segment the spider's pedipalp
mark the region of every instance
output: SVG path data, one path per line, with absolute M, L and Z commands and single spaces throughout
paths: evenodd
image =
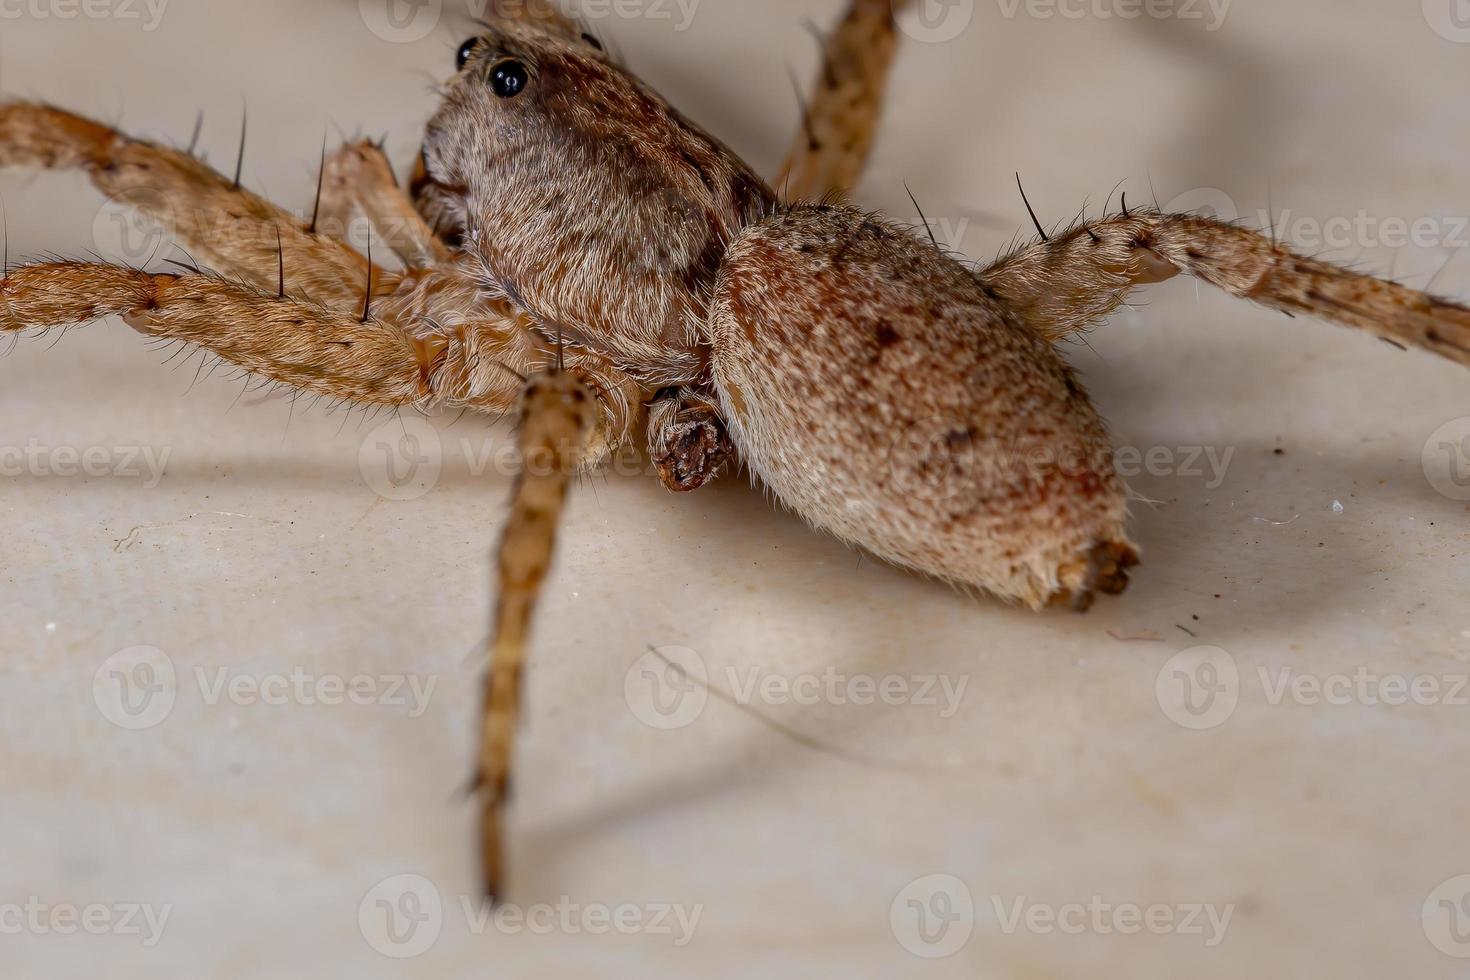
M 649 456 L 665 487 L 676 492 L 691 492 L 701 488 L 717 477 L 734 453 L 728 433 L 716 407 L 705 400 L 692 397 L 679 389 L 671 389 L 657 396 L 650 406 L 648 422 Z
M 450 250 L 425 222 L 407 195 L 399 188 L 387 157 L 378 145 L 365 140 L 344 145 L 323 160 L 319 213 L 312 225 L 343 238 L 354 214 L 361 213 L 371 226 L 373 236 L 386 243 L 406 266 L 419 268 L 432 266 L 450 259 Z
M 1037 332 L 1054 341 L 1070 336 L 1120 308 L 1133 288 L 1188 273 L 1235 295 L 1291 314 L 1304 313 L 1365 331 L 1400 346 L 1417 347 L 1470 366 L 1470 308 L 1400 285 L 1297 254 L 1266 235 L 1215 219 L 1192 215 L 1173 215 L 1137 209 L 1076 227 L 1068 233 L 1020 249 L 981 272 L 978 277 Z

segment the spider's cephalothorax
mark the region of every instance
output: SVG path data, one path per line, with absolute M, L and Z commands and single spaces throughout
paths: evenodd
M 506 284 L 535 315 L 561 329 L 570 342 L 601 353 L 654 388 L 708 381 L 707 304 L 725 251 L 743 227 L 776 210 L 776 197 L 763 180 L 724 146 L 687 120 L 589 42 L 509 23 L 466 43 L 460 69 L 426 131 L 422 192 L 440 204 L 488 279 Z
M 871 147 L 902 0 L 854 0 L 826 46 L 826 60 L 778 195 L 742 161 L 606 56 L 599 44 L 542 0 L 520 0 L 459 49 L 441 107 L 429 124 L 411 199 L 399 191 L 383 153 L 371 144 L 347 145 L 326 162 L 317 212 L 304 224 L 185 153 L 131 139 L 106 127 L 40 104 L 0 104 L 0 165 L 84 168 L 100 189 L 165 223 L 192 257 L 214 268 L 152 273 L 109 264 L 51 262 L 8 269 L 0 287 L 0 331 L 47 331 L 115 313 L 146 335 L 194 344 L 264 379 L 353 403 L 521 410 L 525 459 L 500 553 L 496 636 L 486 686 L 480 770 L 485 877 L 493 895 L 502 874 L 500 812 L 510 772 L 521 671 L 538 591 L 550 565 L 558 518 L 572 473 L 646 430 L 649 454 L 667 487 L 697 490 L 734 454 L 785 503 L 815 525 L 896 564 L 1029 606 L 1089 607 L 1097 595 L 1122 592 L 1139 557 L 1126 531 L 1126 497 L 1102 422 L 1056 345 L 1122 306 L 1133 288 L 1184 273 L 1280 311 L 1313 314 L 1470 365 L 1470 309 L 1295 254 L 1262 235 L 1208 218 L 1128 209 L 1024 246 L 985 269 L 972 270 L 908 231 L 843 204 L 803 203 L 852 186 Z M 407 268 L 388 273 L 326 230 L 359 210 Z

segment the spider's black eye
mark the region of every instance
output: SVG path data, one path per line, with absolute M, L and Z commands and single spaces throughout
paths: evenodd
M 490 80 L 493 91 L 501 98 L 513 98 L 522 92 L 530 81 L 529 72 L 521 62 L 514 60 L 505 60 L 495 65 L 492 70 Z
M 599 51 L 604 51 L 604 46 L 600 40 L 589 33 L 583 33 L 580 38 L 590 46 Z
M 479 43 L 480 38 L 471 38 L 463 43 L 459 49 L 456 56 L 456 64 L 458 70 L 463 70 Z

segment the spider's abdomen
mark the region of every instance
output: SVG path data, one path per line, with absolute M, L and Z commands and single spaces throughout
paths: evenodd
M 1035 606 L 1059 600 L 1085 605 L 1096 591 L 1120 591 L 1137 556 L 1125 533 L 1126 501 L 1104 426 L 1074 376 L 1049 343 L 1021 323 L 966 268 L 906 232 L 851 208 L 804 206 L 750 227 L 733 243 L 718 282 L 711 315 L 714 375 L 732 437 L 753 471 L 806 520 L 886 560 Z

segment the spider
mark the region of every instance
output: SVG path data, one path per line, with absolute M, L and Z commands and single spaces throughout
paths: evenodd
M 263 379 L 354 404 L 518 413 L 522 467 L 499 548 L 497 602 L 484 694 L 477 780 L 484 886 L 493 901 L 504 884 L 502 814 L 510 778 L 523 668 L 540 587 L 552 562 L 560 513 L 573 476 L 635 441 L 643 442 L 663 484 L 681 493 L 701 488 L 735 460 L 812 525 L 892 564 L 1029 607 L 1089 608 L 1098 595 L 1122 594 L 1141 555 L 1127 533 L 1128 501 L 1103 422 L 1057 346 L 1120 308 L 1133 289 L 1184 273 L 1288 314 L 1308 313 L 1470 365 L 1470 308 L 1295 254 L 1261 233 L 1201 216 L 1130 207 L 1036 239 L 984 269 L 961 263 L 924 235 L 843 203 L 872 147 L 903 0 L 854 0 L 826 43 L 825 63 L 782 177 L 770 183 L 654 93 L 546 1 L 499 8 L 460 49 L 406 193 L 379 147 L 355 142 L 324 159 L 313 220 L 301 222 L 184 152 L 143 142 L 51 106 L 0 104 L 0 165 L 85 169 L 101 191 L 166 225 L 194 261 L 161 274 L 111 264 L 52 261 L 8 267 L 0 284 L 0 330 L 42 332 L 115 315 L 146 336 L 193 344 Z M 360 210 L 405 268 L 391 271 L 321 230 Z

